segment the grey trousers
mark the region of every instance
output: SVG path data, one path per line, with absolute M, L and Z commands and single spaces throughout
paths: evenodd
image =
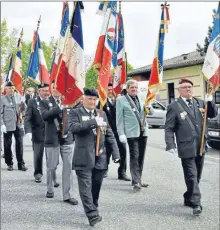
M 43 160 L 44 146 L 44 142 L 38 142 L 40 143 L 34 142 L 33 141 L 33 145 L 34 159 L 34 176 L 39 175 L 43 176 Z
M 73 148 L 74 144 L 70 144 L 72 145 L 61 145 L 60 148 L 61 157 L 63 162 L 62 173 L 62 184 L 63 196 L 63 200 L 66 200 L 72 198 L 73 190 L 73 175 L 72 168 L 73 152 Z
M 59 164 L 60 146 L 60 145 L 56 147 L 45 147 L 46 156 L 47 174 L 47 192 L 52 193 L 54 192 L 54 181 L 56 181 L 56 173 L 57 165 Z

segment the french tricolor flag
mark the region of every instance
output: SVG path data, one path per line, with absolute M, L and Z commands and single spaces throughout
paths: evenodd
M 83 89 L 85 86 L 85 75 L 84 54 L 83 33 L 81 16 L 82 2 L 75 2 L 75 7 L 73 15 L 72 20 L 67 30 L 66 39 L 64 46 L 64 50 L 61 62 L 58 67 L 58 74 L 55 82 L 57 90 L 65 97 L 61 104 L 71 105 L 78 102 L 78 101 L 83 94 Z
M 211 92 L 208 93 L 212 93 L 216 91 L 220 86 L 220 1 L 218 7 L 216 14 L 212 33 L 210 40 L 210 41 L 206 55 L 202 71 L 205 76 L 210 84 L 211 88 L 210 87 Z
M 53 59 L 51 74 L 50 79 L 50 86 L 54 79 L 56 79 L 58 70 L 58 67 L 62 58 L 65 42 L 65 37 L 68 25 L 69 25 L 69 7 L 68 2 L 63 2 L 62 18 L 61 22 L 60 37 L 59 36 L 58 46 L 55 52 L 55 55 Z
M 104 15 L 106 13 L 108 6 L 108 2 L 110 1 L 101 1 L 98 9 L 97 14 L 102 15 Z
M 120 94 L 126 81 L 126 59 L 124 37 L 124 32 L 123 19 L 121 13 L 118 13 L 117 16 L 118 23 L 117 38 L 117 50 L 116 54 L 117 60 L 117 66 L 114 72 L 113 81 L 113 89 L 116 95 Z
M 49 84 L 49 75 L 48 71 L 47 66 L 43 52 L 43 51 L 39 35 L 37 31 L 35 31 L 34 34 L 31 51 L 31 55 L 29 61 L 27 73 L 27 76 L 37 84 L 45 84 L 43 83 Z
M 117 34 L 116 35 L 117 19 L 117 2 L 115 1 L 109 1 L 106 13 L 104 17 L 104 19 L 102 27 L 101 34 L 99 38 L 95 56 L 94 63 L 94 67 L 98 72 L 98 90 L 100 102 L 103 107 L 106 102 L 107 98 L 107 93 L 108 83 L 111 76 L 111 71 L 113 63 L 113 53 L 115 49 L 115 41 Z

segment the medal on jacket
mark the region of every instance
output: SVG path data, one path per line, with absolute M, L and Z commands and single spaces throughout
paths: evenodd
M 108 112 L 110 109 L 108 106 L 107 108 Z
M 180 116 L 182 120 L 185 120 L 187 113 L 185 110 L 184 112 L 180 113 Z
M 49 103 L 49 107 L 51 108 L 53 106 L 52 103 Z
M 133 109 L 134 113 L 136 110 L 134 107 Z

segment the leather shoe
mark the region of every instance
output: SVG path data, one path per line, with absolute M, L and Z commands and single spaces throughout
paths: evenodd
M 96 216 L 95 216 L 91 218 L 89 218 L 90 227 L 91 226 L 93 226 L 99 222 L 103 221 L 102 220 L 102 217 L 98 215 Z
M 133 188 L 134 193 L 135 192 L 139 192 L 141 189 L 141 185 L 139 184 L 135 184 Z
M 63 201 L 72 205 L 78 205 L 78 201 L 76 199 L 72 198 L 68 199 Z
M 141 187 L 147 188 L 148 186 L 149 188 L 149 184 L 143 183 L 141 183 Z
M 193 215 L 198 216 L 202 213 L 202 207 L 200 206 L 194 206 L 193 209 Z
M 130 177 L 129 179 L 127 175 L 122 175 L 117 177 L 119 178 L 117 179 L 127 181 L 131 181 Z
M 24 165 L 20 165 L 22 166 L 18 166 L 18 170 L 23 171 L 27 171 L 29 169 Z
M 53 198 L 54 197 L 54 193 L 51 193 L 47 192 L 46 195 L 47 198 Z
M 13 171 L 13 165 L 9 165 L 7 169 L 9 171 Z
M 54 182 L 54 186 L 55 188 L 59 187 L 60 184 L 56 182 Z

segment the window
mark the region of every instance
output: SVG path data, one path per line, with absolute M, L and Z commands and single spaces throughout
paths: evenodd
M 152 104 L 153 109 L 164 110 L 164 108 L 159 104 L 155 102 Z

